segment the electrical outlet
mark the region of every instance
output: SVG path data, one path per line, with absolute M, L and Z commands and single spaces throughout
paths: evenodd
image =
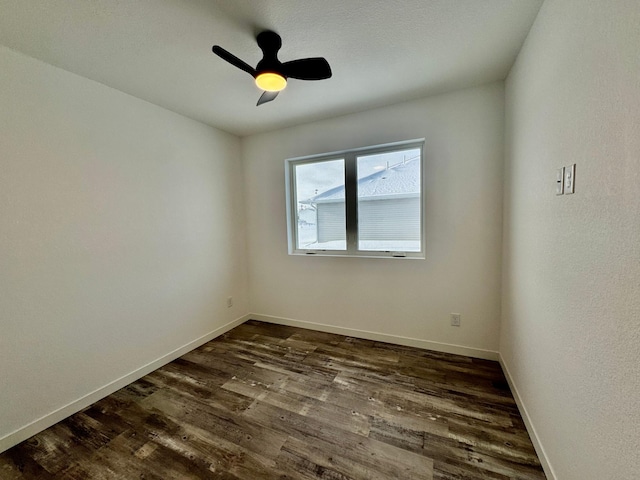
M 461 324 L 461 315 L 458 313 L 451 313 L 451 326 L 458 326 L 458 328 Z
M 233 297 L 228 297 L 227 300 L 227 307 L 230 308 L 233 306 Z

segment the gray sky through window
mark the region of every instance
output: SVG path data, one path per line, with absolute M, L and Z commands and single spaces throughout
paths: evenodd
M 342 160 L 330 161 L 298 165 L 296 174 L 297 201 L 302 201 L 340 185 L 344 185 L 344 164 Z M 420 153 L 419 149 L 412 149 L 395 152 L 358 157 L 358 178 L 363 178 L 376 172 L 387 168 L 387 162 L 389 167 L 418 156 Z

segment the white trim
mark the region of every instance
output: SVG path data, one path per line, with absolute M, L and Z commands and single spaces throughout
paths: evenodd
M 245 315 L 218 328 L 129 373 L 38 419 L 0 438 L 0 453 L 10 448 L 96 402 L 170 362 L 209 341 L 221 335 L 252 318 L 252 315 Z
M 505 361 L 500 352 L 498 360 L 502 368 L 520 413 L 540 461 L 546 476 L 548 480 L 556 480 L 557 478 L 554 470 L 549 461 L 545 450 L 542 444 L 524 403 L 519 393 L 513 378 Z
M 471 347 L 425 340 L 382 333 L 323 324 L 262 314 L 250 314 L 250 318 L 256 320 L 277 324 L 302 328 L 372 340 L 436 351 L 455 354 L 484 359 L 497 361 L 499 356 L 499 352 Z
M 347 253 L 339 253 L 342 251 L 332 250 L 325 250 L 320 249 L 316 250 L 307 250 L 289 254 L 292 256 L 307 256 L 330 257 L 364 258 L 391 259 L 423 260 L 427 257 L 423 256 L 409 255 L 412 253 L 417 253 L 419 252 L 391 251 L 379 251 L 381 252 L 361 250 L 364 254 L 355 255 Z M 306 329 L 311 327 L 302 327 Z
M 355 152 L 359 154 L 369 154 L 373 151 L 376 153 L 384 153 L 415 144 L 426 142 L 424 136 L 423 138 L 419 138 L 388 143 L 383 144 L 359 147 L 324 153 L 295 157 L 286 159 L 285 162 L 291 162 L 302 163 L 307 160 L 311 162 L 317 161 L 319 159 L 336 159 L 348 153 Z

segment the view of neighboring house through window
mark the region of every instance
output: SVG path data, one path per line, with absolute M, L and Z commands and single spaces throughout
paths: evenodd
M 421 158 L 420 149 L 409 149 L 385 154 L 361 156 L 357 157 L 358 185 L 358 249 L 365 251 L 388 251 L 421 252 L 421 204 L 420 186 Z M 370 173 L 373 168 L 375 173 Z
M 339 255 L 423 257 L 422 186 L 422 141 L 411 141 L 406 143 L 366 148 L 318 156 L 287 160 L 287 187 L 289 206 L 289 252 L 295 254 L 305 253 Z
M 344 173 L 344 159 L 299 164 L 295 166 L 297 208 L 297 249 L 305 249 L 346 250 L 345 200 L 344 193 L 345 178 Z M 329 192 L 342 189 L 343 195 L 339 198 L 323 201 L 320 205 L 314 199 Z

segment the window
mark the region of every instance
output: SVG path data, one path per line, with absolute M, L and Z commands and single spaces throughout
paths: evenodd
M 405 142 L 286 160 L 287 210 L 290 254 L 342 255 L 348 256 L 424 258 L 422 164 L 423 139 Z

